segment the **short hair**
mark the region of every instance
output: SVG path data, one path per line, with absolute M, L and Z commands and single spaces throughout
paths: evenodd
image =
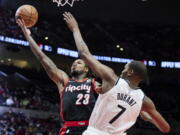
M 145 64 L 143 62 L 134 60 L 135 61 L 131 61 L 129 64 L 129 68 L 133 70 L 136 75 L 140 77 L 143 81 L 146 81 L 148 78 L 147 68 Z

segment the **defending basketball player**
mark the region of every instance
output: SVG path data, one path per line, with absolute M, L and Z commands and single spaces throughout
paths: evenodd
M 170 131 L 170 126 L 166 121 L 156 109 L 151 99 L 144 95 L 141 89 L 138 87 L 139 83 L 147 78 L 147 68 L 142 62 L 138 61 L 133 61 L 125 65 L 124 69 L 122 72 L 121 77 L 118 77 L 115 73 L 110 67 L 106 66 L 95 59 L 90 52 L 87 46 L 82 37 L 77 23 L 75 19 L 71 13 L 65 12 L 63 15 L 69 29 L 73 32 L 74 39 L 80 56 L 85 62 L 92 70 L 98 76 L 102 79 L 102 92 L 99 96 L 97 100 L 94 108 L 90 118 L 90 122 L 87 130 L 82 135 L 123 135 L 127 129 L 129 129 L 136 121 L 140 113 L 143 119 L 149 121 L 155 125 L 160 131 L 166 133 Z
M 97 96 L 95 91 L 100 90 L 99 83 L 95 82 L 95 79 L 93 78 L 88 77 L 88 75 L 89 69 L 85 63 L 82 59 L 78 59 L 74 61 L 71 67 L 71 74 L 72 78 L 68 78 L 70 77 L 62 70 L 57 68 L 53 61 L 44 54 L 31 36 L 31 34 L 30 30 L 26 28 L 24 23 L 23 20 L 18 19 L 17 22 L 18 24 L 21 28 L 23 32 L 25 37 L 29 43 L 32 51 L 37 58 L 41 63 L 46 71 L 48 75 L 56 84 L 58 88 L 60 95 L 61 100 L 60 105 L 60 114 L 63 120 L 63 126 L 60 131 L 58 135 L 82 135 L 83 131 L 86 130 L 89 122 L 89 118 L 94 106 Z

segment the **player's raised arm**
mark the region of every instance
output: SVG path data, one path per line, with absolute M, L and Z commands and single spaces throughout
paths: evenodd
M 140 114 L 142 119 L 146 121 L 148 121 L 155 125 L 161 132 L 168 133 L 170 131 L 170 127 L 166 120 L 162 117 L 162 116 L 156 109 L 154 104 L 150 98 L 146 97 L 145 96 L 144 101 L 142 107 L 141 114 Z
M 112 69 L 96 60 L 90 52 L 88 48 L 81 35 L 78 25 L 77 21 L 75 19 L 71 13 L 67 12 L 66 12 L 63 14 L 65 22 L 66 20 L 67 25 L 72 32 L 75 40 L 76 46 L 78 50 L 80 56 L 86 63 L 91 69 L 95 74 L 103 80 L 106 80 L 113 81 L 117 79 L 117 77 Z
M 63 71 L 57 68 L 56 66 L 51 59 L 44 54 L 41 50 L 37 44 L 31 36 L 31 33 L 29 29 L 27 29 L 25 25 L 23 20 L 17 19 L 17 22 L 18 24 L 21 28 L 25 37 L 26 38 L 30 45 L 30 47 L 32 51 L 36 57 L 41 63 L 46 71 L 49 77 L 57 84 L 64 84 L 68 78 L 67 74 Z

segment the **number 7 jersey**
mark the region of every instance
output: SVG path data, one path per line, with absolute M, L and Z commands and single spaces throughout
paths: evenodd
M 141 89 L 134 89 L 130 88 L 128 83 L 123 79 L 120 78 L 117 83 L 112 89 L 107 92 L 103 94 L 100 94 L 96 102 L 95 106 L 91 115 L 90 120 L 89 126 L 96 129 L 108 133 L 106 134 L 117 135 L 121 135 L 135 123 L 140 112 L 144 96 L 144 94 Z

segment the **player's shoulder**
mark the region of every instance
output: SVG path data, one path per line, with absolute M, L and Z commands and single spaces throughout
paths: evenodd
M 152 99 L 147 96 L 145 96 L 143 100 L 142 110 L 153 109 L 155 107 L 153 101 L 151 100 Z
M 118 83 L 122 83 L 125 84 L 127 83 L 126 80 L 120 77 L 118 77 L 115 83 L 116 86 Z
M 145 95 L 143 100 L 145 104 L 146 103 L 151 103 L 152 101 L 150 97 L 149 99 L 149 97 Z

